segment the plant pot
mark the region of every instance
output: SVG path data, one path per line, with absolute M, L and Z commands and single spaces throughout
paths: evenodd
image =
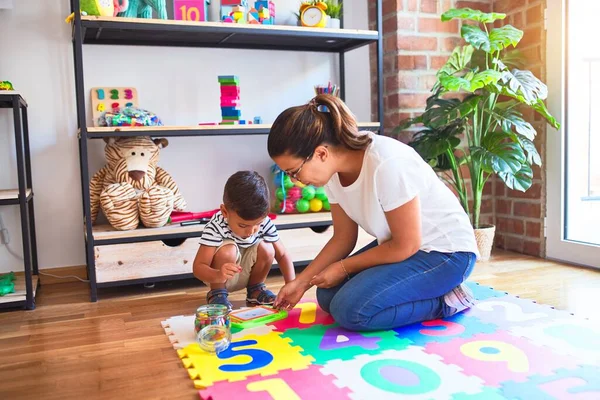
M 480 255 L 479 261 L 488 261 L 490 257 L 494 242 L 495 230 L 495 225 L 485 225 L 474 229 L 475 236 L 478 248 Z
M 340 29 L 341 23 L 340 19 L 336 18 L 332 18 L 328 17 L 327 27 L 330 28 L 336 29 Z

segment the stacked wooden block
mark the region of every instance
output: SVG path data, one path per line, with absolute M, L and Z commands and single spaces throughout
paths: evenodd
M 231 76 L 219 76 L 218 80 L 220 84 L 220 101 L 222 117 L 222 122 L 219 124 L 226 125 L 232 125 L 244 123 L 241 119 L 239 78 L 233 75 Z

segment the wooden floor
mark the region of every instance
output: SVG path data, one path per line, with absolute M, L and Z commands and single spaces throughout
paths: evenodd
M 103 290 L 99 303 L 90 303 L 86 283 L 65 283 L 42 286 L 37 296 L 37 309 L 33 311 L 14 311 L 0 313 L 0 399 L 130 399 L 197 399 L 198 395 L 163 331 L 159 322 L 173 315 L 191 314 L 205 299 L 205 288 L 194 283 L 163 284 L 151 290 L 138 287 Z M 574 267 L 497 250 L 490 263 L 479 263 L 470 279 L 510 293 L 568 310 L 584 317 L 598 316 L 597 308 L 600 303 L 600 271 Z M 281 286 L 282 279 L 276 275 L 270 279 L 270 284 L 275 290 Z M 243 292 L 233 297 L 241 305 Z M 313 290 L 307 295 L 315 296 Z

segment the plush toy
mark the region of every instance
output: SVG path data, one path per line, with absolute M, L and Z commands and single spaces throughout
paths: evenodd
M 140 220 L 144 226 L 152 228 L 164 226 L 168 221 L 172 211 L 183 211 L 187 205 L 179 190 L 177 185 L 170 175 L 157 165 L 160 149 L 167 147 L 169 141 L 164 138 L 154 140 L 146 136 L 133 137 L 106 138 L 105 155 L 108 164 L 95 174 L 90 183 L 91 211 L 92 223 L 96 220 L 100 208 L 111 225 L 117 230 L 129 230 L 137 228 Z
M 167 19 L 166 0 L 130 0 L 127 9 L 123 12 L 119 12 L 118 15 L 120 17 L 137 18 L 141 18 L 152 19 L 152 9 L 156 10 L 157 15 L 158 19 Z

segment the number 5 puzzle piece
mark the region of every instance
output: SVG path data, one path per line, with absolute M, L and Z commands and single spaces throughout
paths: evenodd
M 285 370 L 279 371 L 277 375 L 272 377 L 252 376 L 243 381 L 235 382 L 219 382 L 204 390 L 199 391 L 200 398 L 204 400 L 234 399 L 239 398 L 245 400 L 289 400 L 312 399 L 340 400 L 349 398 L 350 391 L 346 388 L 340 388 L 334 384 L 334 377 L 323 375 L 320 371 L 320 366 L 312 365 L 306 369 L 297 371 Z
M 232 382 L 246 379 L 249 376 L 259 374 L 264 376 L 276 374 L 279 370 L 288 369 L 297 370 L 306 368 L 314 361 L 313 357 L 300 355 L 300 347 L 294 347 L 289 344 L 289 339 L 282 338 L 280 332 L 272 332 L 261 336 L 250 334 L 232 342 L 229 348 L 217 355 L 203 351 L 197 344 L 191 344 L 177 351 L 192 380 L 196 388 L 205 388 L 219 381 L 228 381 Z

